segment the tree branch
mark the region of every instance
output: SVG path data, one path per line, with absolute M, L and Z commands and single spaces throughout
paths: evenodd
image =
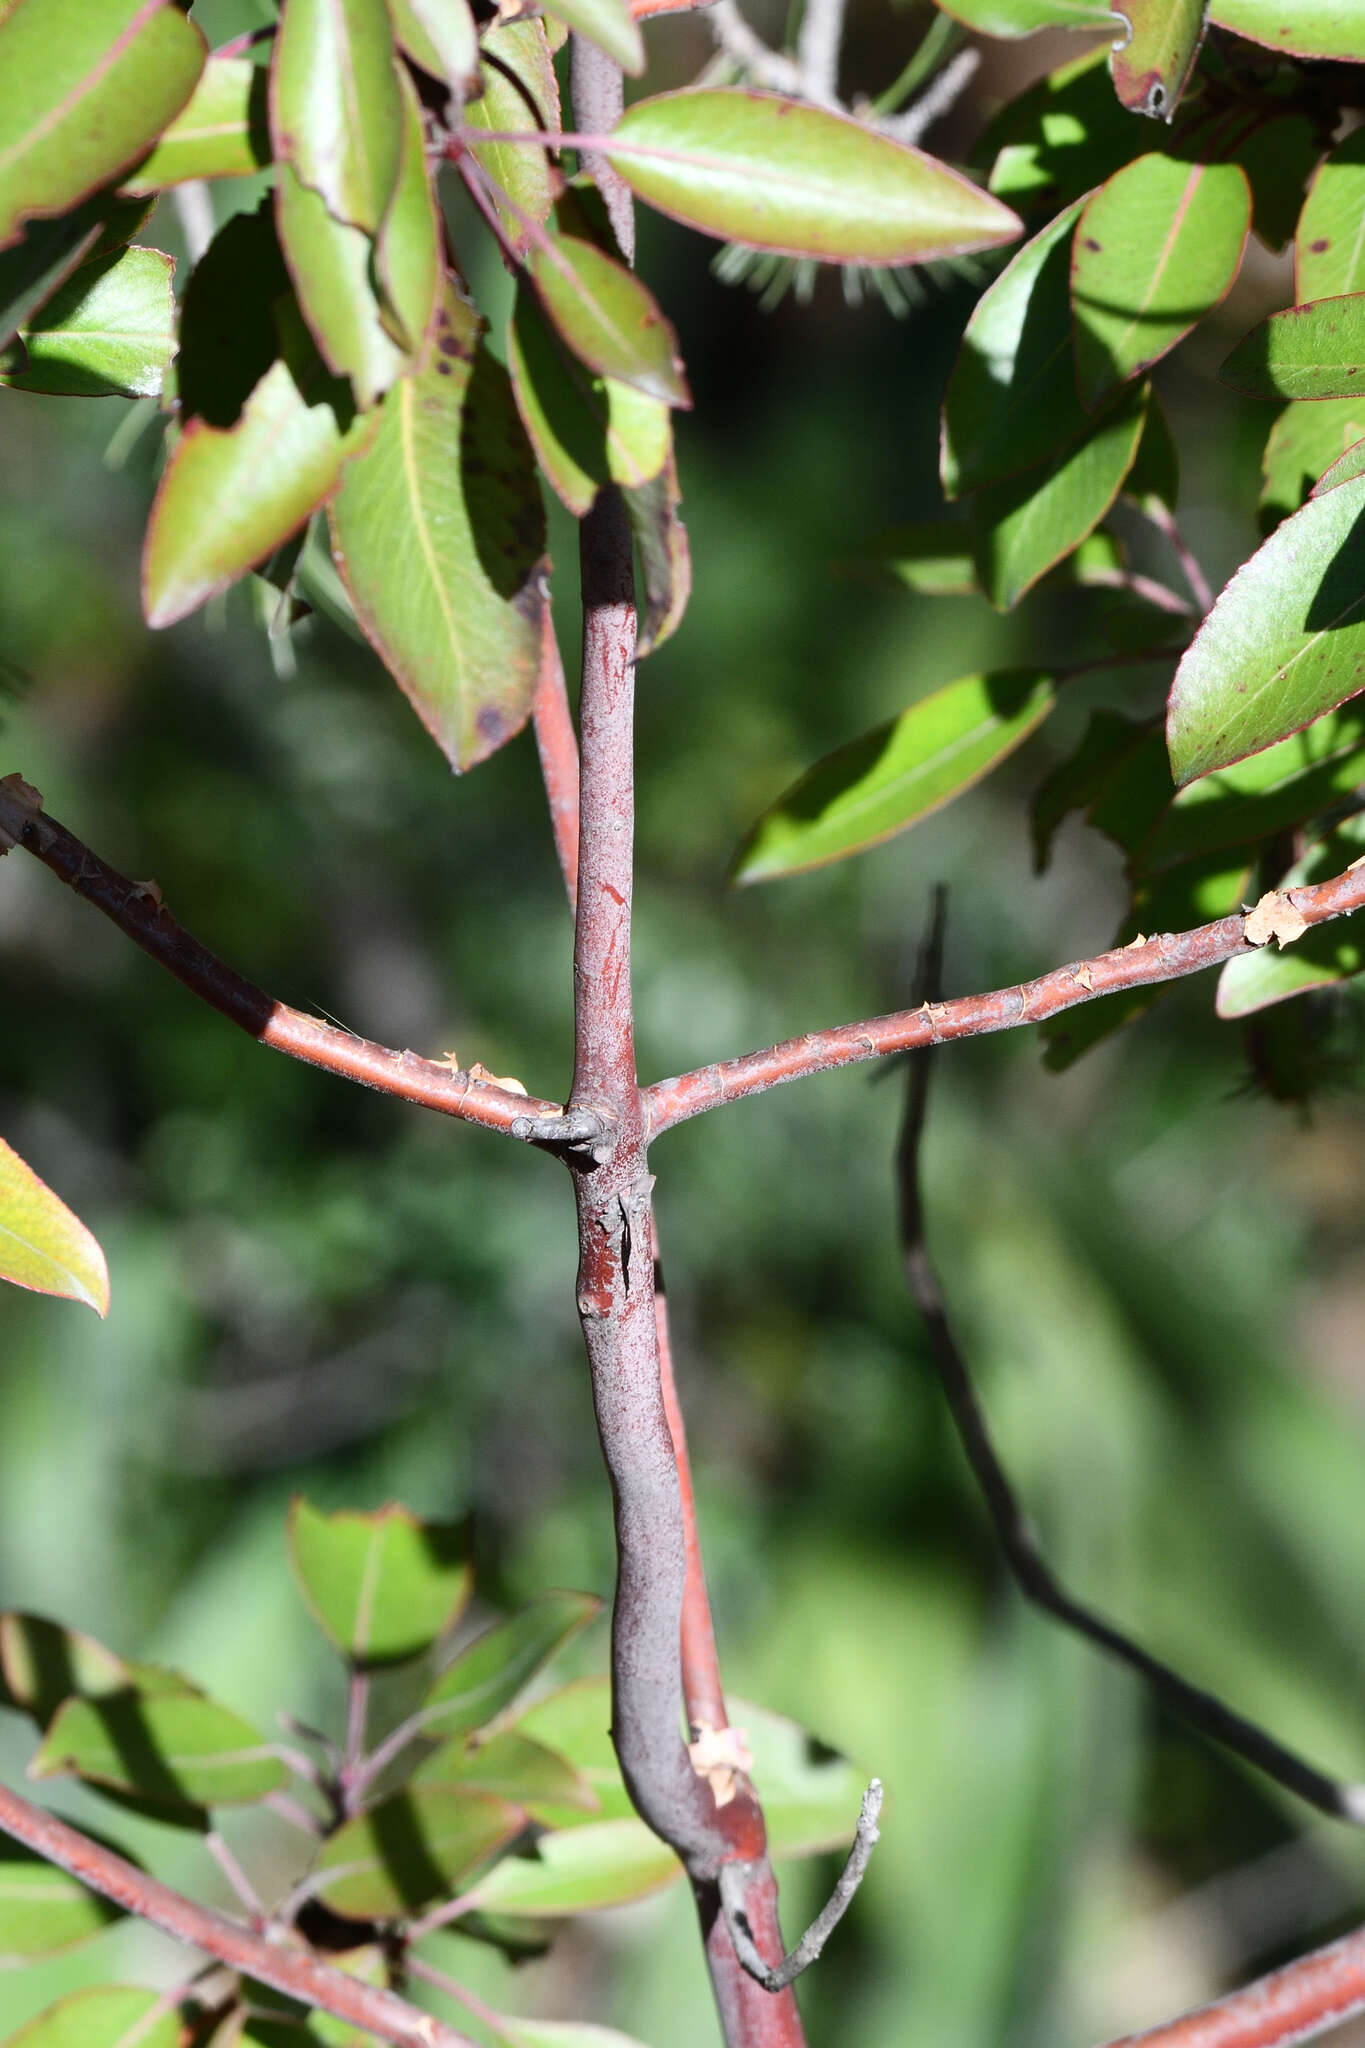
M 1365 1825 L 1365 1786 L 1336 1782 L 1280 1743 L 1265 1730 L 1170 1668 L 1093 1610 L 1073 1598 L 1058 1581 L 1037 1546 L 1020 1503 L 994 1449 L 966 1360 L 954 1336 L 926 1241 L 919 1168 L 933 1060 L 927 1048 L 908 1064 L 906 1109 L 897 1158 L 900 1229 L 908 1288 L 926 1326 L 933 1361 L 967 1461 L 980 1489 L 1006 1563 L 1021 1592 L 1039 1608 L 1140 1674 L 1163 1705 L 1194 1729 L 1265 1772 L 1272 1779 L 1333 1818 Z M 921 961 L 918 992 L 931 1004 L 940 986 L 946 897 L 939 889 Z
M 700 1113 L 784 1083 L 891 1054 L 1040 1023 L 1077 1005 L 1122 990 L 1171 982 L 1258 949 L 1246 936 L 1247 914 L 1235 914 L 1179 934 L 1163 933 L 1050 971 L 1030 982 L 873 1018 L 806 1035 L 650 1085 L 644 1090 L 651 1140 L 670 1127 Z M 1277 899 L 1298 913 L 1307 927 L 1324 923 L 1365 906 L 1365 864 L 1356 863 L 1342 874 L 1317 885 L 1293 888 Z
M 476 2048 L 468 2038 L 385 1989 L 376 1988 L 318 1961 L 313 1954 L 251 1931 L 221 1913 L 187 1899 L 4 1785 L 0 1785 L 0 1828 L 101 1895 L 182 1942 L 308 2006 L 321 2009 L 399 2048 Z
M 155 883 L 131 881 L 98 857 L 41 808 L 41 797 L 15 774 L 0 778 L 0 855 L 17 845 L 29 851 L 195 994 L 257 1040 L 296 1059 L 386 1094 L 528 1142 L 560 1147 L 590 1141 L 601 1134 L 591 1118 L 566 1119 L 561 1105 L 523 1094 L 490 1076 L 374 1043 L 278 1002 L 201 945 L 169 912 Z
M 565 884 L 571 911 L 576 910 L 580 826 L 578 743 L 568 702 L 564 671 L 552 617 L 547 608 L 542 629 L 541 665 L 533 710 L 533 722 L 556 852 Z
M 1361 1928 L 1226 1996 L 1144 2032 L 1109 2043 L 1107 2048 L 1282 2048 L 1318 2036 L 1365 2010 L 1365 1928 Z
M 771 1993 L 781 1992 L 818 1959 L 828 1939 L 845 1914 L 863 1878 L 880 1833 L 878 1825 L 883 1795 L 881 1780 L 873 1779 L 864 1795 L 853 1847 L 828 1902 L 797 1944 L 774 1969 L 766 1965 L 753 1940 L 747 1913 L 747 1872 L 742 1864 L 728 1863 L 720 1872 L 720 1889 L 725 1914 L 737 1952 L 745 1969 Z

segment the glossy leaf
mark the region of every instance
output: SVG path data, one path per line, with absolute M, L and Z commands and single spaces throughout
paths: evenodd
M 11 351 L 0 352 L 0 383 L 26 390 L 56 394 L 133 397 L 158 395 L 176 347 L 176 310 L 172 286 L 173 260 L 158 250 L 135 248 L 80 266 L 22 333 L 24 363 L 13 367 Z
M 1313 499 L 1281 525 L 1229 582 L 1182 660 L 1171 691 L 1166 731 L 1173 770 L 1180 785 L 1272 745 L 1365 688 L 1365 478 Z
M 347 1657 L 362 1665 L 383 1664 L 419 1655 L 456 1622 L 473 1591 L 466 1525 L 424 1522 L 396 1503 L 369 1513 L 350 1511 L 324 1513 L 299 1496 L 291 1504 L 286 1529 L 291 1567 L 311 1611 L 331 1640 Z
M 503 1847 L 524 1827 L 525 1815 L 518 1809 L 487 1792 L 442 1784 L 411 1786 L 344 1824 L 329 1837 L 317 1859 L 309 1882 L 310 1892 L 343 1917 L 385 1920 L 402 1918 L 465 1886 L 468 1874 Z
M 907 828 L 973 784 L 1024 741 L 1055 704 L 1052 678 L 1034 670 L 1006 670 L 963 677 L 916 703 L 898 717 L 825 758 L 788 790 L 758 821 L 735 859 L 732 880 L 747 883 L 805 871 L 863 850 Z
M 1310 495 L 1315 498 L 1365 474 L 1365 439 L 1360 439 L 1351 444 L 1337 460 L 1315 483 Z
M 331 510 L 334 553 L 362 627 L 453 766 L 467 769 L 505 743 L 528 718 L 537 680 L 544 608 L 544 516 L 529 444 L 515 408 L 506 374 L 485 351 L 476 314 L 451 293 L 438 308 L 435 344 L 424 364 L 399 382 L 386 401 L 379 430 L 362 457 L 348 464 Z
M 195 1694 L 198 1688 L 180 1674 L 166 1668 L 122 1658 L 91 1637 L 37 1615 L 12 1610 L 0 1613 L 0 1705 L 24 1711 L 44 1729 L 63 1702 L 73 1695 L 96 1699 L 135 1689 Z
M 1118 171 L 1087 203 L 1075 229 L 1071 273 L 1077 375 L 1082 402 L 1092 410 L 1124 383 L 1159 360 L 1223 299 L 1236 277 L 1251 224 L 1251 193 L 1244 173 L 1237 165 L 1189 163 L 1150 152 Z
M 913 262 L 998 245 L 1019 233 L 1018 219 L 1008 209 L 936 160 L 834 113 L 778 96 L 736 89 L 708 88 L 663 94 L 628 107 L 604 150 L 639 199 L 703 232 L 752 247 L 832 261 L 875 265 Z
M 647 288 L 623 265 L 587 241 L 569 235 L 554 235 L 530 252 L 527 270 L 544 310 L 571 351 L 597 375 L 611 377 L 671 406 L 691 405 L 673 330 Z
M 1088 420 L 1077 393 L 1073 357 L 1070 294 L 1070 239 L 1082 208 L 1078 202 L 1065 209 L 1022 249 L 979 300 L 968 323 L 945 396 L 941 468 L 943 487 L 949 499 L 1029 468 L 1086 430 Z
M 288 1783 L 287 1769 L 255 1729 L 234 1712 L 202 1696 L 180 1693 L 157 1695 L 120 1694 L 101 1699 L 72 1698 L 58 1711 L 29 1770 L 35 1780 L 71 1774 L 158 1803 L 199 1807 L 253 1802 Z
M 473 1907 L 497 1914 L 554 1918 L 629 1903 L 662 1888 L 680 1875 L 681 1868 L 675 1855 L 636 1818 L 596 1821 L 542 1835 L 528 1853 L 504 1858 L 469 1891 Z
M 151 1989 L 122 1985 L 106 1985 L 73 1992 L 62 1998 L 8 2037 L 4 2048 L 177 2048 L 181 2032 L 181 2020 L 174 2005 L 167 2008 L 160 1993 Z
M 560 344 L 540 312 L 532 293 L 519 288 L 507 339 L 509 373 L 517 406 L 543 474 L 570 513 L 582 518 L 606 481 L 635 486 L 646 484 L 662 470 L 672 442 L 668 406 L 618 381 L 595 376 Z
M 589 1818 L 622 1819 L 634 1816 L 610 1736 L 611 1710 L 609 1683 L 603 1678 L 573 1681 L 536 1701 L 518 1715 L 514 1729 L 569 1760 L 596 1802 L 595 1816 L 578 1806 L 564 1806 L 554 1812 L 555 1827 L 583 1826 Z
M 0 349 L 4 348 L 37 313 L 78 266 L 105 252 L 112 253 L 125 244 L 143 223 L 147 209 L 141 201 L 114 198 L 102 192 L 67 214 L 54 220 L 36 220 L 28 223 L 18 241 L 0 253 Z
M 1365 781 L 1365 705 L 1355 702 L 1337 709 L 1267 749 L 1198 778 L 1177 792 L 1155 820 L 1140 849 L 1140 865 L 1151 870 L 1219 848 L 1262 839 L 1296 826 L 1329 809 Z
M 1328 986 L 1365 972 L 1365 917 L 1360 913 L 1310 929 L 1286 949 L 1272 943 L 1226 963 L 1220 975 L 1215 1004 L 1218 1016 L 1228 1019 L 1244 1016 L 1317 988 Z M 1282 890 L 1329 880 L 1365 855 L 1365 820 L 1359 814 L 1343 821 L 1290 868 L 1276 886 Z
M 591 1817 L 600 1812 L 598 1800 L 580 1772 L 562 1755 L 517 1730 L 505 1730 L 473 1745 L 461 1737 L 438 1748 L 414 1773 L 413 1782 L 457 1784 L 493 1793 L 517 1805 L 533 1818 L 554 1826 L 559 1811 L 568 1807 Z
M 519 143 L 477 142 L 478 130 L 516 133 L 534 129 L 557 132 L 561 122 L 559 91 L 543 21 L 533 20 L 499 24 L 483 34 L 482 94 L 464 110 L 474 158 L 493 183 L 493 204 L 512 247 L 524 253 L 531 245 L 532 232 L 523 216 L 542 228 L 550 214 L 561 177 L 544 150 Z
M 275 155 L 293 166 L 302 184 L 317 194 L 335 220 L 372 234 L 377 233 L 396 183 L 402 145 L 402 113 L 387 0 L 289 0 L 277 31 L 271 69 L 270 106 Z
M 1295 238 L 1295 297 L 1300 304 L 1365 291 L 1365 130 L 1358 129 L 1340 143 L 1318 169 L 1300 215 Z
M 185 181 L 249 175 L 268 166 L 271 154 L 267 105 L 267 73 L 248 58 L 210 55 L 189 102 L 161 134 L 153 150 L 124 182 L 123 190 L 133 193 L 154 193 Z
M 1222 383 L 1253 397 L 1316 400 L 1351 397 L 1365 389 L 1365 297 L 1364 293 L 1318 300 L 1271 315 L 1242 340 L 1219 368 Z
M 645 69 L 645 54 L 642 33 L 632 14 L 627 0 L 547 0 L 547 11 L 572 31 L 582 34 L 604 51 L 629 75 L 638 76 Z
M 512 1704 L 537 1673 L 564 1644 L 601 1610 L 601 1602 L 591 1595 L 569 1592 L 550 1592 L 532 1601 L 507 1620 L 486 1631 L 455 1658 L 426 1694 L 418 1713 L 423 1734 L 448 1739 L 485 1726 Z
M 644 594 L 636 645 L 636 660 L 643 660 L 676 632 L 687 606 L 692 582 L 690 547 L 686 527 L 678 512 L 681 499 L 675 451 L 670 447 L 664 466 L 656 477 L 643 485 L 625 488 L 624 497 L 643 574 Z
M 84 1302 L 105 1317 L 109 1306 L 109 1281 L 103 1252 L 91 1233 L 8 1145 L 0 1139 L 0 1279 L 34 1291 Z
M 512 2048 L 642 2048 L 639 2042 L 615 2029 L 585 2022 L 568 2022 L 518 2018 L 502 2020 L 499 2029 L 500 2038 Z
M 1298 400 L 1285 407 L 1269 433 L 1263 457 L 1264 487 L 1261 494 L 1262 528 L 1266 531 L 1302 505 L 1317 482 L 1365 432 L 1365 391 L 1358 398 L 1319 402 Z
M 1356 62 L 1365 61 L 1365 45 L 1355 0 L 1295 0 L 1287 7 L 1282 0 L 1210 0 L 1208 22 L 1288 55 Z
M 142 155 L 189 99 L 207 56 L 203 36 L 171 0 L 15 0 L 0 18 L 0 226 L 0 249 L 9 246 L 27 218 L 63 213 Z
M 1048 198 L 1065 204 L 1089 192 L 1150 143 L 1150 133 L 1121 108 L 1115 98 L 1105 50 L 1099 48 L 1056 69 L 1006 105 L 991 122 L 974 151 L 974 160 L 990 168 L 989 189 L 1009 201 L 1029 205 Z
M 477 91 L 479 76 L 478 35 L 468 0 L 389 0 L 395 35 L 401 48 L 424 70 L 445 82 L 454 98 L 460 102 Z
M 0 1832 L 0 1968 L 9 1968 L 60 1952 L 86 1940 L 122 1916 L 123 1909 L 93 1892 L 64 1871 Z
M 1115 90 L 1120 103 L 1131 111 L 1170 121 L 1189 79 L 1204 32 L 1205 0 L 1114 0 L 1114 13 L 1128 26 L 1125 40 L 1115 46 L 1111 62 Z
M 1140 385 L 1117 403 L 1084 438 L 1038 469 L 992 486 L 978 494 L 974 506 L 978 571 L 987 595 L 998 608 L 1010 609 L 1037 581 L 1082 542 L 1107 515 L 1135 459 L 1144 425 L 1146 390 Z
M 975 32 L 1001 38 L 1020 38 L 1052 27 L 1088 30 L 1111 30 L 1114 16 L 1100 0 L 952 0 L 944 9 Z
M 402 108 L 402 138 L 396 182 L 376 240 L 374 261 L 377 285 L 389 329 L 411 360 L 422 347 L 433 322 L 439 293 L 445 274 L 443 231 L 427 161 L 423 111 L 410 75 L 401 65 L 398 70 Z

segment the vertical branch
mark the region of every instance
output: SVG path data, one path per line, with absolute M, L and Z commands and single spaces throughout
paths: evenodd
M 580 825 L 579 814 L 579 766 L 577 740 L 568 702 L 564 671 L 552 618 L 547 608 L 543 625 L 540 669 L 533 711 L 533 722 L 555 846 L 571 909 L 576 911 Z
M 673 1369 L 668 1308 L 655 1218 L 654 1229 L 654 1301 L 662 1396 L 674 1449 L 681 1498 L 686 1566 L 681 1631 L 682 1682 L 688 1723 L 695 1734 L 704 1729 L 720 1730 L 728 1725 L 708 1593 L 697 1528 L 694 1490 L 684 1424 Z
M 582 134 L 607 135 L 621 116 L 624 98 L 622 70 L 583 36 L 576 34 L 571 37 L 570 62 L 571 97 L 576 128 Z M 628 186 L 607 157 L 594 150 L 581 151 L 581 163 L 601 194 L 623 258 L 633 266 L 635 254 L 635 226 L 632 195 Z

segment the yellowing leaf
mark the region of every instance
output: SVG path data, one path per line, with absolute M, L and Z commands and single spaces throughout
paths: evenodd
M 109 1308 L 109 1286 L 104 1254 L 91 1233 L 8 1145 L 0 1139 L 0 1278 L 34 1291 L 82 1301 L 103 1317 Z

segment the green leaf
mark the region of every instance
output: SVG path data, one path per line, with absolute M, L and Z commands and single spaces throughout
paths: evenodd
M 1365 130 L 1358 129 L 1345 139 L 1319 167 L 1301 212 L 1295 237 L 1295 299 L 1304 303 L 1365 291 Z
M 1189 163 L 1151 152 L 1118 171 L 1086 204 L 1076 228 L 1071 274 L 1077 375 L 1082 402 L 1092 410 L 1124 383 L 1159 360 L 1223 299 L 1236 277 L 1251 224 L 1251 192 L 1244 173 L 1237 165 Z
M 292 165 L 303 185 L 318 194 L 335 220 L 376 235 L 396 183 L 402 149 L 402 113 L 387 0 L 288 0 L 277 32 L 271 70 L 271 121 L 275 156 Z
M 1283 0 L 1210 0 L 1208 22 L 1288 55 L 1356 62 L 1365 61 L 1358 12 L 1353 0 L 1295 0 L 1288 7 Z
M 499 2036 L 513 2048 L 641 2048 L 641 2043 L 615 2029 L 577 2021 L 566 2022 L 504 2017 L 499 2023 Z
M 731 879 L 741 885 L 800 872 L 855 854 L 907 828 L 978 781 L 1028 737 L 1055 704 L 1053 679 L 1039 670 L 1004 670 L 965 676 L 916 703 L 896 719 L 831 754 L 806 773 L 758 820 L 735 858 Z
M 830 261 L 881 265 L 919 261 L 998 245 L 1015 237 L 1021 224 L 1010 210 L 937 161 L 839 115 L 776 95 L 717 88 L 668 93 L 634 103 L 620 119 L 604 150 L 639 199 L 701 231 L 747 246 Z
M 529 20 L 498 25 L 483 34 L 482 94 L 465 109 L 465 123 L 474 157 L 493 184 L 492 202 L 513 249 L 523 253 L 530 247 L 535 226 L 543 227 L 551 212 L 560 178 L 545 150 L 518 143 L 478 143 L 478 130 L 517 133 L 533 129 L 556 132 L 561 124 L 559 91 L 543 21 Z
M 1272 745 L 1365 688 L 1365 479 L 1358 479 L 1311 501 L 1283 523 L 1229 582 L 1180 663 L 1170 695 L 1167 736 L 1173 772 L 1181 785 Z
M 877 566 L 911 590 L 922 595 L 966 596 L 979 593 L 970 527 L 961 522 L 929 521 L 899 525 L 870 540 L 856 560 L 848 565 L 853 572 Z
M 1129 29 L 1123 42 L 1115 45 L 1111 65 L 1115 90 L 1120 103 L 1131 111 L 1170 121 L 1187 83 L 1204 33 L 1205 0 L 1113 0 L 1114 12 Z
M 146 203 L 115 198 L 103 191 L 59 219 L 30 221 L 16 244 L 0 253 L 0 350 L 12 340 L 79 265 L 124 246 L 146 219 Z
M 472 1905 L 497 1914 L 555 1918 L 627 1903 L 659 1890 L 682 1874 L 675 1854 L 636 1818 L 596 1821 L 542 1835 L 529 1852 L 506 1857 L 468 1892 Z
M 135 1986 L 109 1985 L 80 1990 L 63 1997 L 8 2037 L 4 2048 L 177 2048 L 181 2032 L 180 2017 L 173 2004 L 168 2010 L 159 1992 Z
M 638 76 L 645 69 L 645 53 L 642 32 L 632 16 L 627 0 L 547 0 L 547 11 L 571 30 L 583 35 L 603 50 L 629 75 Z
M 59 1709 L 29 1770 L 35 1780 L 70 1774 L 162 1805 L 199 1807 L 253 1802 L 288 1783 L 288 1772 L 269 1744 L 239 1715 L 202 1696 L 180 1693 L 159 1695 L 119 1694 L 100 1699 L 72 1698 Z
M 105 1317 L 109 1306 L 109 1281 L 103 1252 L 91 1233 L 8 1145 L 0 1139 L 0 1278 L 30 1290 L 84 1302 Z
M 63 213 L 139 157 L 187 102 L 204 65 L 206 50 L 202 35 L 171 0 L 16 0 L 0 19 L 0 218 L 0 249 L 16 240 L 22 223 L 33 216 Z
M 1134 464 L 1124 482 L 1123 493 L 1143 509 L 1175 511 L 1179 493 L 1179 456 L 1174 437 L 1164 410 L 1154 392 L 1149 395 L 1146 419 Z
M 599 1813 L 599 1801 L 576 1766 L 554 1750 L 516 1730 L 504 1730 L 473 1746 L 463 1737 L 447 1743 L 431 1755 L 412 1776 L 415 1783 L 460 1784 L 487 1791 L 508 1800 L 545 1825 L 556 1825 L 558 1812 L 567 1807 L 591 1816 Z
M 60 1952 L 86 1940 L 123 1915 L 123 1909 L 92 1892 L 73 1877 L 0 1832 L 0 1968 L 9 1968 Z
M 1001 38 L 1018 38 L 1051 28 L 1113 31 L 1113 16 L 1108 6 L 1100 0 L 952 0 L 943 8 L 975 32 Z
M 1076 390 L 1070 297 L 1070 239 L 1081 210 L 1079 201 L 1064 210 L 1020 251 L 977 303 L 967 326 L 944 400 L 941 473 L 945 494 L 951 498 L 1027 469 L 1086 430 L 1089 422 Z
M 1000 197 L 1032 205 L 1046 198 L 1065 203 L 1089 192 L 1150 143 L 1150 132 L 1116 103 L 1105 52 L 1102 48 L 1077 58 L 1040 80 L 999 111 L 974 151 L 974 160 L 991 167 L 988 187 Z
M 322 1848 L 309 1880 L 309 1893 L 346 1918 L 386 1920 L 402 1918 L 465 1887 L 468 1874 L 506 1846 L 525 1826 L 524 1813 L 486 1791 L 436 1784 L 410 1786 L 341 1826 Z
M 137 194 L 155 193 L 185 181 L 250 175 L 267 167 L 271 155 L 267 103 L 267 73 L 249 59 L 211 54 L 189 101 L 163 131 L 153 150 L 124 182 L 123 190 Z
M 396 39 L 407 55 L 425 71 L 446 83 L 453 99 L 460 102 L 477 91 L 479 79 L 479 51 L 477 29 L 467 0 L 389 0 Z
M 361 625 L 455 768 L 470 768 L 507 741 L 527 721 L 536 686 L 545 606 L 544 513 L 528 443 L 504 372 L 482 345 L 478 317 L 451 291 L 438 307 L 435 344 L 425 362 L 396 385 L 385 403 L 379 430 L 362 456 L 348 464 L 331 510 L 334 553 Z
M 1336 710 L 1261 752 L 1201 777 L 1180 790 L 1155 822 L 1139 853 L 1143 867 L 1154 869 L 1216 848 L 1268 838 L 1329 809 L 1365 781 L 1365 708 L 1358 701 Z
M 1260 499 L 1262 529 L 1267 531 L 1302 505 L 1317 482 L 1365 432 L 1365 391 L 1357 398 L 1328 401 L 1297 401 L 1287 405 L 1270 430 L 1263 456 L 1264 487 Z
M 135 248 L 80 266 L 23 331 L 24 365 L 12 367 L 12 351 L 0 352 L 0 382 L 18 389 L 58 394 L 133 397 L 158 395 L 176 347 L 176 310 L 172 286 L 173 260 L 158 250 Z
M 375 246 L 375 274 L 388 327 L 410 360 L 422 348 L 431 327 L 445 273 L 442 224 L 427 161 L 423 110 L 410 74 L 400 65 L 398 71 L 402 109 L 402 141 L 397 177 Z
M 521 1711 L 514 1730 L 566 1757 L 594 1798 L 596 1816 L 602 1819 L 634 1818 L 634 1810 L 624 1784 L 610 1735 L 611 1707 L 609 1682 L 602 1678 L 579 1680 L 560 1688 Z M 584 1808 L 565 1806 L 554 1812 L 554 1825 L 559 1828 L 585 1825 L 587 1817 Z
M 984 589 L 998 609 L 1010 608 L 1046 573 L 1078 546 L 1108 513 L 1134 461 L 1143 430 L 1147 391 L 1142 385 L 1130 390 L 1081 440 L 1036 469 L 979 492 L 973 504 L 978 567 Z
M 1355 441 L 1315 483 L 1310 495 L 1317 498 L 1347 482 L 1353 481 L 1365 472 L 1365 439 Z
M 559 1649 L 601 1610 L 601 1602 L 593 1596 L 574 1592 L 550 1592 L 532 1601 L 506 1621 L 491 1628 L 458 1655 L 429 1689 L 418 1712 L 423 1734 L 448 1739 L 485 1726 L 506 1709 Z
M 1240 342 L 1219 368 L 1219 381 L 1252 397 L 1321 400 L 1354 396 L 1365 388 L 1365 292 L 1299 305 L 1268 317 Z
M 1315 125 L 1304 114 L 1296 114 L 1260 121 L 1230 151 L 1231 160 L 1241 165 L 1247 175 L 1253 195 L 1253 229 L 1272 251 L 1281 251 L 1294 235 L 1306 185 L 1321 156 L 1321 143 Z
M 346 1511 L 327 1514 L 297 1496 L 288 1511 L 287 1538 L 291 1566 L 311 1612 L 334 1644 L 358 1665 L 375 1665 L 414 1657 L 430 1647 L 462 1615 L 473 1588 L 466 1525 L 424 1522 L 396 1503 L 370 1513 Z
M 1357 914 L 1309 929 L 1298 941 L 1283 949 L 1273 943 L 1225 963 L 1219 979 L 1215 1005 L 1218 1016 L 1234 1020 L 1315 989 L 1328 986 L 1365 972 L 1365 915 Z M 1365 855 L 1365 817 L 1359 814 L 1342 822 L 1296 861 L 1276 886 L 1282 891 L 1331 879 Z
M 690 398 L 677 349 L 676 335 L 647 288 L 623 265 L 587 241 L 568 235 L 551 235 L 531 251 L 527 268 L 544 310 L 571 351 L 597 375 L 612 378 L 670 406 L 690 407 Z
M 44 1729 L 60 1707 L 72 1695 L 98 1699 L 137 1688 L 160 1693 L 198 1691 L 191 1681 L 166 1668 L 123 1659 L 93 1638 L 36 1615 L 17 1611 L 0 1612 L 0 1704 L 28 1713 Z
M 660 474 L 672 444 L 668 406 L 616 380 L 594 376 L 558 342 L 528 289 L 519 288 L 507 337 L 508 368 L 515 401 L 543 474 L 570 513 L 582 518 L 606 481 L 639 487 Z
M 1036 791 L 1030 811 L 1035 874 L 1046 870 L 1057 830 L 1073 811 L 1089 807 L 1116 769 L 1149 740 L 1149 731 L 1110 709 L 1093 710 L 1076 749 L 1053 768 Z
M 642 661 L 674 633 L 682 619 L 691 591 L 691 559 L 687 530 L 679 514 L 680 494 L 675 453 L 671 447 L 659 476 L 640 486 L 625 488 L 624 497 L 643 574 L 645 600 L 640 619 L 635 658 Z

